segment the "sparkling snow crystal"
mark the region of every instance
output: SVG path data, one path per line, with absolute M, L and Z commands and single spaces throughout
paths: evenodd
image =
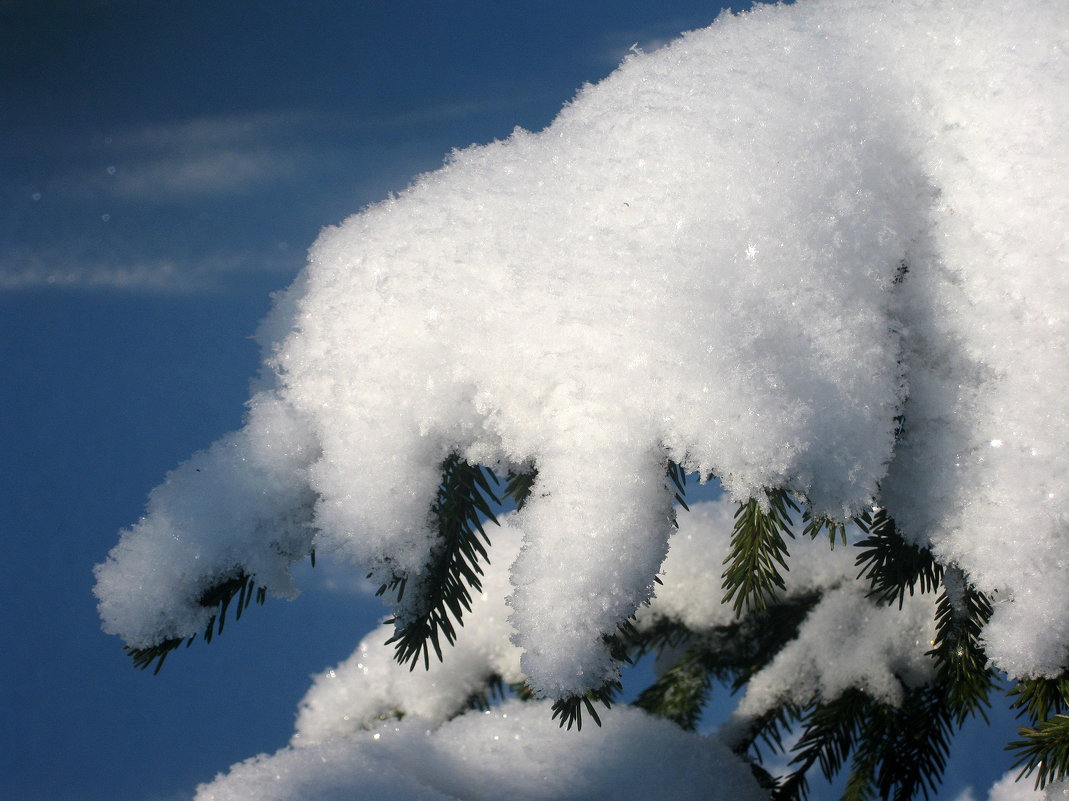
M 206 623 L 198 598 L 215 583 L 245 573 L 277 595 L 292 595 L 288 566 L 314 547 L 369 570 L 380 580 L 425 569 L 434 535 L 430 516 L 443 460 L 452 454 L 501 470 L 535 465 L 539 474 L 529 502 L 514 520 L 525 539 L 511 570 L 511 627 L 529 685 L 550 698 L 585 692 L 616 674 L 603 638 L 650 598 L 670 541 L 672 492 L 665 486 L 666 459 L 719 479 L 737 501 L 780 487 L 807 499 L 815 512 L 843 519 L 879 499 L 906 534 L 1000 600 L 984 636 L 990 659 L 1013 675 L 1059 672 L 1069 648 L 1069 489 L 1067 195 L 1069 188 L 1069 5 L 1062 0 L 813 0 L 728 16 L 651 54 L 632 56 L 604 82 L 584 88 L 546 130 L 453 153 L 442 168 L 318 237 L 305 270 L 265 325 L 267 379 L 250 403 L 247 425 L 181 466 L 151 495 L 147 512 L 96 570 L 104 626 L 138 648 L 195 633 Z

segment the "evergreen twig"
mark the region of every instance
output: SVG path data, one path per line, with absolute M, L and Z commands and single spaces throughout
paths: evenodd
M 509 471 L 505 481 L 506 485 L 504 493 L 504 497 L 512 498 L 518 510 L 523 508 L 530 495 L 538 474 L 535 468 L 527 471 L 519 472 Z
M 440 661 L 443 657 L 442 639 L 452 646 L 456 638 L 456 625 L 462 625 L 464 613 L 471 611 L 471 592 L 481 593 L 482 563 L 489 561 L 486 548 L 490 543 L 480 516 L 497 524 L 491 505 L 500 503 L 490 483 L 498 483 L 492 472 L 478 465 L 470 465 L 454 453 L 443 463 L 441 484 L 432 512 L 437 523 L 438 538 L 427 567 L 419 577 L 417 587 L 406 608 L 401 608 L 394 619 L 395 632 L 386 644 L 395 644 L 395 659 L 413 669 L 421 661 L 429 668 L 431 647 Z M 393 580 L 379 588 L 378 594 L 395 590 L 399 602 L 403 599 L 409 580 L 408 576 L 395 576 Z
M 928 652 L 937 662 L 936 686 L 944 692 L 947 704 L 960 725 L 970 714 L 978 713 L 987 722 L 986 711 L 989 695 L 996 685 L 995 673 L 987 664 L 987 659 L 980 644 L 981 631 L 993 612 L 989 600 L 969 583 L 959 568 L 947 568 L 943 575 L 944 588 L 937 603 L 934 648 Z
M 581 731 L 583 723 L 583 711 L 584 707 L 597 726 L 602 726 L 595 704 L 599 703 L 607 709 L 611 708 L 617 694 L 622 689 L 619 681 L 611 681 L 598 688 L 581 695 L 571 696 L 555 701 L 552 707 L 552 719 L 559 720 L 559 726 L 570 730 L 574 724 L 577 731 Z
M 209 618 L 202 635 L 205 642 L 210 643 L 215 635 L 223 632 L 229 607 L 236 595 L 238 599 L 234 607 L 235 619 L 239 619 L 254 597 L 261 606 L 266 600 L 266 587 L 257 587 L 248 574 L 242 570 L 205 590 L 198 599 L 198 605 L 216 610 Z M 158 674 L 162 668 L 167 656 L 185 642 L 188 647 L 198 636 L 195 634 L 187 638 L 170 638 L 155 645 L 142 648 L 123 647 L 136 668 L 144 670 L 156 663 L 153 674 Z
M 1057 714 L 1040 722 L 1034 728 L 1020 728 L 1019 733 L 1023 739 L 1011 742 L 1007 747 L 1019 754 L 1013 768 L 1022 767 L 1017 779 L 1030 777 L 1034 772 L 1036 789 L 1044 789 L 1047 784 L 1065 779 L 1069 774 L 1069 715 Z
M 818 764 L 823 775 L 830 780 L 841 770 L 847 759 L 851 759 L 851 767 L 843 797 L 843 801 L 869 801 L 876 798 L 892 801 L 908 801 L 920 794 L 927 800 L 937 788 L 945 768 L 955 716 L 938 687 L 927 686 L 908 690 L 902 704 L 896 707 L 874 700 L 857 688 L 850 689 L 834 700 L 813 704 L 805 716 L 803 734 L 795 748 L 795 757 L 790 764 L 799 766 L 782 779 L 773 797 L 774 801 L 801 801 L 807 797 L 807 773 L 814 764 Z
M 1044 677 L 1022 680 L 1008 694 L 1014 699 L 1010 706 L 1028 715 L 1033 725 L 1018 729 L 1022 739 L 1010 743 L 1006 748 L 1017 752 L 1018 758 L 1013 767 L 1021 767 L 1018 779 L 1036 775 L 1036 787 L 1041 789 L 1051 782 L 1069 779 L 1069 692 L 1069 670 L 1056 677 Z
M 871 585 L 870 596 L 887 605 L 897 601 L 900 609 L 907 591 L 912 597 L 918 586 L 921 593 L 933 592 L 940 584 L 943 568 L 935 560 L 928 548 L 921 548 L 907 541 L 898 533 L 893 520 L 884 509 L 880 508 L 871 512 L 867 511 L 855 519 L 855 523 L 869 536 L 856 545 L 863 550 L 856 559 L 856 565 L 861 569 L 857 577 L 869 579 Z
M 776 489 L 767 491 L 764 504 L 753 498 L 739 506 L 736 512 L 729 554 L 723 562 L 726 566 L 722 578 L 722 588 L 726 591 L 721 603 L 732 601 L 736 615 L 741 615 L 744 609 L 751 607 L 757 610 L 765 609 L 774 601 L 778 589 L 785 589 L 785 584 L 776 565 L 787 571 L 786 558 L 788 554 L 784 536 L 793 538 L 789 514 L 800 510 L 786 491 Z

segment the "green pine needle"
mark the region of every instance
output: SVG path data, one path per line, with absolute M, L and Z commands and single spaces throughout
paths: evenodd
M 1022 767 L 1017 780 L 1035 775 L 1035 787 L 1042 790 L 1048 784 L 1065 779 L 1069 774 L 1069 715 L 1057 714 L 1041 722 L 1033 728 L 1020 728 L 1019 732 L 1023 739 L 1009 743 L 1008 749 L 1018 752 L 1018 758 L 1013 767 Z
M 205 642 L 210 643 L 215 635 L 223 632 L 229 607 L 236 595 L 238 599 L 234 606 L 235 619 L 239 619 L 254 597 L 261 606 L 266 600 L 266 588 L 257 586 L 243 570 L 234 575 L 223 580 L 204 591 L 198 599 L 198 605 L 207 608 L 214 608 L 215 612 L 210 616 L 202 634 Z M 123 647 L 131 659 L 135 668 L 144 670 L 156 663 L 153 674 L 159 674 L 168 654 L 186 642 L 188 647 L 196 638 L 195 634 L 188 638 L 174 638 L 165 640 L 158 644 L 144 648 Z
M 491 504 L 500 504 L 492 486 L 498 482 L 492 472 L 478 465 L 470 465 L 454 453 L 443 463 L 441 484 L 432 513 L 437 522 L 438 538 L 427 569 L 419 578 L 407 604 L 394 619 L 396 631 L 386 644 L 395 644 L 395 659 L 413 670 L 420 661 L 429 669 L 431 649 L 440 662 L 443 657 L 442 640 L 451 646 L 457 638 L 456 626 L 462 626 L 464 615 L 471 611 L 472 593 L 481 593 L 482 565 L 489 562 L 486 546 L 491 543 L 482 524 L 483 517 L 497 525 Z M 403 601 L 409 581 L 408 576 L 395 576 L 391 582 L 380 586 L 377 594 L 396 592 L 398 604 Z
M 747 607 L 762 611 L 775 601 L 777 590 L 785 589 L 785 584 L 776 565 L 787 571 L 786 558 L 788 554 L 785 537 L 793 537 L 789 515 L 800 509 L 784 490 L 768 490 L 764 505 L 754 498 L 740 505 L 736 512 L 729 555 L 724 561 L 726 567 L 723 574 L 722 588 L 726 591 L 721 603 L 732 601 L 736 615 L 741 615 Z
M 583 708 L 599 728 L 602 723 L 595 704 L 599 703 L 607 709 L 611 708 L 617 694 L 621 689 L 619 682 L 613 681 L 583 695 L 572 696 L 555 701 L 552 707 L 552 719 L 558 720 L 560 727 L 570 730 L 574 725 L 577 731 L 581 731 L 583 723 Z
M 504 493 L 504 497 L 512 498 L 518 510 L 523 508 L 530 495 L 538 474 L 537 470 L 531 469 L 523 472 L 518 472 L 509 471 L 506 477 L 506 485 Z
M 1053 678 L 1036 678 L 1019 681 L 1008 694 L 1012 699 L 1011 708 L 1020 710 L 1021 714 L 1026 712 L 1034 724 L 1058 714 L 1069 713 L 1069 671 Z
M 927 653 L 937 661 L 936 685 L 944 692 L 947 703 L 960 725 L 971 714 L 979 714 L 985 721 L 989 695 L 997 683 L 995 671 L 987 666 L 987 659 L 980 644 L 980 635 L 993 610 L 987 598 L 968 583 L 960 569 L 949 568 L 943 573 L 944 589 L 937 603 L 934 648 Z
M 834 700 L 813 704 L 806 715 L 802 736 L 795 747 L 795 756 L 791 764 L 799 767 L 782 779 L 773 797 L 774 801 L 803 801 L 807 796 L 807 773 L 815 763 L 827 779 L 833 778 L 850 759 L 851 768 L 843 798 L 847 801 L 867 801 L 878 798 L 887 801 L 909 801 L 921 795 L 926 799 L 937 790 L 946 762 L 954 726 L 954 716 L 939 689 L 928 686 L 908 691 L 902 704 L 897 707 L 873 700 L 858 689 L 850 689 Z
M 855 523 L 870 536 L 857 544 L 863 550 L 856 560 L 856 565 L 861 569 L 857 578 L 869 579 L 871 586 L 869 596 L 888 606 L 896 601 L 901 609 L 906 591 L 912 596 L 918 588 L 923 593 L 933 592 L 940 584 L 942 577 L 942 567 L 936 562 L 929 549 L 919 547 L 906 541 L 897 531 L 893 520 L 884 509 L 878 509 L 871 513 L 867 512 L 855 519 Z
M 848 544 L 845 525 L 840 521 L 834 520 L 825 516 L 814 517 L 808 506 L 804 511 L 802 520 L 804 524 L 803 534 L 814 540 L 826 529 L 828 535 L 830 547 L 833 551 L 838 541 L 845 546 Z
M 1007 749 L 1017 751 L 1018 759 L 1014 766 L 1022 768 L 1018 779 L 1036 774 L 1036 787 L 1041 789 L 1049 783 L 1069 778 L 1069 686 L 1069 671 L 1053 678 L 1037 678 L 1020 681 L 1009 693 L 1013 700 L 1011 707 L 1029 715 L 1033 725 L 1018 730 L 1023 739 L 1009 743 Z

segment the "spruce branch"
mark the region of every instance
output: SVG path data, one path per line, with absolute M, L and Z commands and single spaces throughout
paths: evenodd
M 466 711 L 488 711 L 496 701 L 503 701 L 508 697 L 512 688 L 500 675 L 495 673 L 487 678 L 483 687 L 475 691 L 465 700 L 462 709 Z
M 1044 789 L 1047 784 L 1065 779 L 1069 774 L 1069 715 L 1057 714 L 1042 721 L 1033 728 L 1020 728 L 1019 732 L 1023 739 L 1011 742 L 1007 748 L 1018 752 L 1018 758 L 1013 767 L 1022 767 L 1017 780 L 1035 775 L 1035 788 Z
M 685 471 L 681 465 L 670 459 L 667 462 L 666 473 L 675 491 L 674 499 L 684 510 L 689 511 L 689 507 L 685 500 L 687 479 Z
M 796 755 L 791 764 L 799 767 L 782 779 L 773 797 L 775 801 L 801 801 L 807 797 L 806 773 L 816 763 L 826 778 L 832 779 L 850 758 L 851 770 L 843 797 L 844 801 L 869 801 L 876 798 L 892 801 L 909 801 L 921 794 L 926 800 L 937 788 L 945 768 L 955 717 L 939 688 L 926 686 L 909 690 L 899 707 L 876 701 L 857 689 L 851 689 L 832 701 L 813 704 L 805 718 L 803 734 L 795 748 Z
M 686 650 L 683 655 L 658 677 L 656 681 L 642 692 L 633 704 L 652 714 L 671 720 L 685 730 L 694 732 L 708 699 L 716 666 L 709 663 L 709 651 L 699 645 Z
M 909 691 L 900 708 L 884 708 L 890 726 L 871 720 L 864 741 L 879 745 L 879 768 L 876 789 L 879 797 L 895 801 L 909 801 L 921 793 L 926 800 L 937 790 L 946 765 L 955 717 L 940 688 L 928 686 Z
M 918 587 L 921 593 L 932 592 L 940 585 L 943 569 L 935 560 L 928 548 L 921 548 L 905 540 L 897 531 L 893 520 L 884 509 L 880 508 L 855 518 L 855 523 L 869 536 L 857 544 L 863 550 L 856 559 L 856 565 L 861 569 L 857 578 L 869 579 L 871 586 L 869 596 L 888 606 L 897 600 L 900 609 L 907 591 L 912 596 Z
M 486 548 L 490 543 L 479 516 L 498 524 L 490 505 L 500 503 L 491 485 L 498 482 L 493 473 L 478 465 L 470 465 L 454 453 L 443 462 L 438 497 L 431 510 L 437 525 L 438 536 L 427 567 L 419 577 L 408 604 L 394 619 L 395 633 L 386 643 L 395 645 L 395 660 L 414 669 L 421 660 L 429 668 L 431 648 L 439 660 L 443 659 L 442 640 L 451 646 L 456 640 L 456 626 L 462 625 L 464 613 L 471 611 L 471 592 L 481 593 L 482 564 L 489 561 Z M 379 587 L 378 594 L 394 591 L 401 602 L 410 579 L 406 576 L 395 576 L 392 581 Z
M 516 506 L 517 510 L 522 509 L 530 495 L 538 474 L 535 469 L 522 472 L 509 471 L 506 477 L 506 485 L 503 497 L 512 498 Z
M 648 647 L 662 653 L 666 648 L 679 648 L 682 652 L 635 701 L 635 705 L 649 712 L 672 720 L 689 731 L 696 727 L 714 681 L 728 683 L 737 691 L 757 672 L 765 667 L 786 644 L 797 636 L 798 628 L 819 597 L 813 593 L 787 600 L 760 612 L 753 612 L 741 620 L 699 634 L 679 623 L 663 617 L 640 633 Z M 775 750 L 780 750 L 781 736 L 775 720 L 762 718 L 750 722 L 747 732 L 738 735 L 738 751 L 743 752 L 750 748 L 758 737 Z M 761 757 L 755 745 L 755 756 Z
M 830 547 L 833 551 L 839 540 L 845 547 L 848 543 L 845 525 L 840 521 L 824 516 L 814 517 L 808 504 L 803 513 L 802 521 L 804 525 L 803 534 L 814 540 L 820 535 L 822 531 L 827 531 Z
M 971 714 L 977 713 L 987 722 L 986 711 L 989 694 L 997 684 L 994 670 L 987 666 L 987 659 L 980 644 L 980 633 L 992 614 L 992 607 L 987 597 L 972 586 L 959 568 L 951 567 L 944 570 L 943 581 L 944 587 L 937 603 L 934 648 L 928 652 L 937 662 L 936 685 L 944 694 L 949 707 L 959 725 Z
M 818 764 L 824 776 L 829 779 L 835 776 L 843 766 L 871 714 L 874 702 L 861 691 L 851 688 L 834 700 L 811 704 L 803 713 L 803 733 L 793 750 L 795 754 L 790 763 L 796 769 L 781 778 L 773 795 L 773 801 L 804 801 L 808 796 L 807 774 L 814 764 Z
M 1069 692 L 1069 670 L 1056 677 L 1027 679 L 1019 682 L 1009 693 L 1013 700 L 1011 707 L 1028 714 L 1033 726 L 1019 729 L 1022 739 L 1010 743 L 1006 748 L 1017 752 L 1018 758 L 1013 767 L 1022 767 L 1018 779 L 1036 774 L 1036 787 L 1041 789 L 1049 783 L 1069 778 Z
M 724 561 L 726 567 L 722 576 L 722 588 L 726 591 L 721 603 L 732 601 L 736 615 L 740 615 L 749 607 L 759 610 L 765 609 L 774 601 L 777 591 L 786 588 L 777 565 L 787 571 L 786 558 L 788 554 L 784 536 L 793 538 L 790 522 L 790 513 L 800 509 L 786 491 L 776 489 L 767 490 L 764 504 L 753 498 L 740 505 L 736 512 L 729 554 Z
M 583 723 L 583 711 L 584 707 L 596 725 L 600 727 L 602 723 L 595 704 L 599 703 L 607 709 L 611 708 L 617 694 L 622 689 L 619 681 L 610 681 L 598 688 L 581 695 L 571 696 L 555 701 L 552 707 L 552 719 L 559 720 L 559 726 L 570 730 L 574 724 L 577 731 L 581 731 Z
M 197 602 L 202 607 L 216 609 L 209 618 L 202 635 L 205 642 L 210 643 L 216 633 L 222 634 L 231 602 L 237 595 L 237 602 L 234 607 L 235 619 L 239 619 L 254 597 L 261 606 L 266 600 L 266 587 L 257 587 L 248 574 L 241 570 L 202 592 Z M 154 675 L 159 673 L 169 653 L 186 643 L 187 647 L 197 638 L 195 634 L 187 638 L 170 638 L 155 645 L 143 648 L 124 647 L 135 668 L 145 670 L 155 662 Z
M 1051 717 L 1056 714 L 1064 714 L 1069 712 L 1069 670 L 1056 677 L 1050 678 L 1043 677 L 1021 680 L 1007 694 L 1013 699 L 1010 708 L 1020 710 L 1017 714 L 1027 713 L 1033 724 Z

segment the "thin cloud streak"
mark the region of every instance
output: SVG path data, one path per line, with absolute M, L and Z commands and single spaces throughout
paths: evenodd
M 223 150 L 187 155 L 176 155 L 143 162 L 132 161 L 129 165 L 109 167 L 109 175 L 115 179 L 104 184 L 108 193 L 127 199 L 161 200 L 190 198 L 249 192 L 278 180 L 290 177 L 298 171 L 297 159 L 291 154 L 266 150 L 247 152 L 236 150 Z
M 216 291 L 224 287 L 226 280 L 240 274 L 275 273 L 286 278 L 299 267 L 291 255 L 279 254 L 236 255 L 210 254 L 200 258 L 178 259 L 124 259 L 118 264 L 62 252 L 58 249 L 52 253 L 0 254 L 0 292 L 47 288 L 68 289 L 102 289 L 128 292 L 186 294 Z

